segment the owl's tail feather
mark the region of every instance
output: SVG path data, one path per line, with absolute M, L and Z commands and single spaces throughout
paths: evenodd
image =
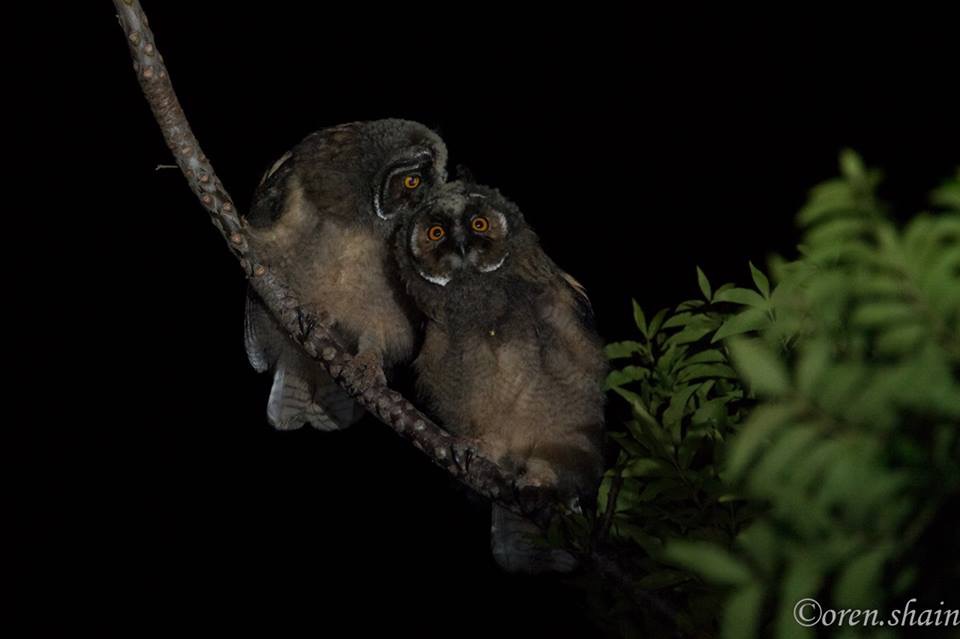
M 308 423 L 318 429 L 326 431 L 344 429 L 359 420 L 365 412 L 326 372 L 320 365 L 309 358 L 278 325 L 252 290 L 248 290 L 245 319 L 245 347 L 251 366 L 260 373 L 273 369 L 273 382 L 267 406 L 267 417 L 270 424 L 281 431 L 297 429 Z
M 279 430 L 299 429 L 306 422 L 319 430 L 328 431 L 343 429 L 355 423 L 363 414 L 362 408 L 319 367 L 309 376 L 303 374 L 294 367 L 289 367 L 280 362 L 275 371 L 267 408 L 267 417 L 270 424 Z
M 527 574 L 560 573 L 569 573 L 577 568 L 578 562 L 574 555 L 562 549 L 546 547 L 543 542 L 537 543 L 538 538 L 542 539 L 542 533 L 534 523 L 494 503 L 492 510 L 491 541 L 492 554 L 496 562 L 505 572 Z

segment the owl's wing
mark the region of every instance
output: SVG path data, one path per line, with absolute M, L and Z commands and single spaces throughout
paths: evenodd
M 272 340 L 265 329 L 269 324 L 268 312 L 253 292 L 248 289 L 245 308 L 244 327 L 244 344 L 249 363 L 256 372 L 263 373 L 268 370 L 277 357 L 276 348 L 272 348 Z
M 545 292 L 541 300 L 549 306 L 562 305 L 570 308 L 578 322 L 590 331 L 594 331 L 594 316 L 592 306 L 584 286 L 562 269 L 538 247 L 516 263 L 516 269 L 521 278 Z
M 273 164 L 271 168 L 264 174 L 255 192 L 250 210 L 246 218 L 255 228 L 263 228 L 275 223 L 282 215 L 288 194 L 288 179 L 295 169 L 292 152 L 287 152 Z
M 273 371 L 273 380 L 267 407 L 268 422 L 279 430 L 298 429 L 306 422 L 323 431 L 343 429 L 355 423 L 363 414 L 363 410 L 329 375 L 323 368 L 300 350 L 275 322 L 261 302 L 252 291 L 248 291 L 245 322 L 245 344 L 247 355 L 252 367 L 259 372 Z
M 305 422 L 322 431 L 341 430 L 355 423 L 363 414 L 363 410 L 319 365 L 297 353 L 285 353 L 277 365 L 267 407 L 268 422 L 278 430 L 299 429 Z
M 592 328 L 594 325 L 594 315 L 591 302 L 583 285 L 572 276 L 558 268 L 558 271 L 561 278 L 569 288 L 573 295 L 574 309 L 585 325 Z

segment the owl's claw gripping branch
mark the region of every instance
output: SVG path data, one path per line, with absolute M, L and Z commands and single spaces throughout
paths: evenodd
M 119 20 L 126 37 L 137 78 L 166 142 L 193 191 L 227 242 L 229 249 L 239 260 L 253 289 L 281 324 L 294 338 L 303 337 L 302 346 L 310 356 L 323 364 L 333 377 L 366 409 L 407 439 L 455 477 L 479 493 L 519 513 L 531 514 L 530 502 L 520 503 L 512 476 L 478 453 L 475 448 L 442 430 L 400 394 L 383 385 L 370 385 L 361 378 L 366 367 L 355 366 L 349 354 L 333 337 L 321 320 L 305 310 L 280 279 L 269 270 L 248 241 L 247 226 L 196 139 L 176 95 L 142 8 L 137 0 L 114 0 Z M 540 512 L 543 500 L 534 498 L 534 510 Z

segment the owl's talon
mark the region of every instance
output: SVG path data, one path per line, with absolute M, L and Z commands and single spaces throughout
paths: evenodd
M 300 338 L 301 342 L 306 342 L 307 340 L 313 332 L 317 324 L 316 320 L 304 313 L 302 309 L 298 308 L 297 311 L 297 317 L 298 321 Z
M 472 460 L 479 455 L 479 450 L 473 441 L 458 441 L 451 446 L 454 460 L 464 471 L 467 471 Z

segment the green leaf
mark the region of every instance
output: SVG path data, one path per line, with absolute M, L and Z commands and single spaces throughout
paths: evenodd
M 808 341 L 800 353 L 796 371 L 797 386 L 799 391 L 806 396 L 813 395 L 818 385 L 824 377 L 824 373 L 830 360 L 831 354 L 830 343 L 825 339 L 819 338 Z
M 669 309 L 664 308 L 657 312 L 649 324 L 649 330 L 648 337 L 651 338 L 657 334 L 662 326 Z
M 787 405 L 765 404 L 754 409 L 745 425 L 731 443 L 726 465 L 726 471 L 730 481 L 736 481 L 761 447 L 770 439 L 773 433 L 796 414 L 796 408 Z
M 772 574 L 777 567 L 780 555 L 779 541 L 777 533 L 772 525 L 765 521 L 758 521 L 750 526 L 738 535 L 738 545 L 752 557 L 761 570 L 768 574 Z
M 750 473 L 749 484 L 754 494 L 761 495 L 771 495 L 775 498 L 782 488 L 781 475 L 789 476 L 793 471 L 792 463 L 802 464 L 804 459 L 796 459 L 805 453 L 811 443 L 821 436 L 821 429 L 807 424 L 790 424 L 762 455 L 760 462 Z
M 597 499 L 596 514 L 599 516 L 606 511 L 609 494 L 613 478 L 617 474 L 615 470 L 611 469 L 606 471 L 604 474 L 597 492 Z
M 689 569 L 700 575 L 706 580 L 713 583 L 724 585 L 742 585 L 750 581 L 751 575 L 746 565 L 722 548 L 710 543 L 675 540 L 666 545 L 665 558 Z
M 946 183 L 934 191 L 931 196 L 931 200 L 935 205 L 946 208 L 950 208 L 960 210 L 960 179 Z
M 656 420 L 650 414 L 646 408 L 641 397 L 632 391 L 615 386 L 612 390 L 629 402 L 633 410 L 634 414 L 643 419 L 652 423 L 656 424 Z
M 894 301 L 885 301 L 861 304 L 854 312 L 851 317 L 851 322 L 854 326 L 868 328 L 909 321 L 916 318 L 916 314 L 913 308 L 906 303 Z
M 866 177 L 866 170 L 860 157 L 856 152 L 850 149 L 844 149 L 840 155 L 839 161 L 841 172 L 847 180 L 856 183 L 863 183 Z
M 649 591 L 661 589 L 673 586 L 690 580 L 690 575 L 684 572 L 667 569 L 662 569 L 644 576 L 634 582 L 634 586 L 640 589 Z
M 813 202 L 827 202 L 842 205 L 852 202 L 850 186 L 847 181 L 841 178 L 834 178 L 825 181 L 815 186 L 810 190 L 808 199 Z
M 675 472 L 672 476 L 668 477 L 660 478 L 647 482 L 643 489 L 638 496 L 638 501 L 648 502 L 659 498 L 664 491 L 675 489 L 678 485 Z M 689 497 L 688 493 L 685 497 Z
M 728 282 L 716 288 L 713 292 L 714 296 L 718 295 L 717 294 L 735 287 L 733 283 Z
M 697 272 L 699 288 L 707 301 L 710 301 L 711 297 L 711 287 L 709 282 L 706 276 L 700 268 L 701 267 L 697 266 Z
M 766 275 L 752 264 L 752 262 L 749 262 L 752 278 L 757 288 L 763 297 L 769 299 L 770 295 L 769 281 Z
M 710 323 L 696 322 L 688 325 L 682 330 L 669 338 L 667 342 L 678 345 L 686 344 L 698 341 L 715 330 L 717 325 Z
M 605 381 L 604 390 L 610 390 L 623 385 L 646 378 L 649 374 L 648 370 L 641 367 L 633 366 L 628 366 L 621 370 L 612 370 L 608 375 Z
M 888 328 L 877 335 L 875 345 L 877 352 L 884 355 L 904 355 L 916 349 L 921 341 L 928 337 L 928 328 L 921 324 L 906 324 Z
M 699 320 L 702 316 L 698 314 L 690 312 L 681 312 L 673 315 L 665 321 L 662 325 L 663 328 L 669 328 L 685 326 L 695 321 Z
M 891 554 L 892 549 L 890 544 L 884 544 L 878 547 L 870 549 L 854 559 L 841 571 L 833 590 L 834 599 L 838 605 L 847 608 L 869 608 L 881 599 L 880 595 L 885 585 L 884 580 L 883 569 Z
M 728 419 L 728 410 L 727 406 L 730 402 L 731 398 L 726 396 L 709 400 L 702 403 L 693 414 L 691 418 L 691 422 L 694 427 L 705 425 L 718 425 L 725 424 Z M 691 438 L 691 433 L 688 432 L 687 438 Z
M 769 302 L 760 294 L 753 290 L 742 288 L 731 288 L 723 291 L 719 291 L 712 301 L 717 302 L 729 302 L 751 306 L 760 307 L 767 307 Z
M 758 583 L 750 583 L 740 588 L 728 598 L 724 610 L 721 637 L 725 639 L 750 639 L 756 636 L 765 589 Z
M 833 247 L 837 246 L 848 240 L 854 240 L 872 228 L 868 221 L 862 218 L 854 217 L 838 217 L 818 225 L 808 232 L 805 238 L 806 242 L 812 247 L 828 246 Z
M 807 227 L 825 218 L 841 215 L 851 215 L 856 212 L 855 203 L 851 195 L 847 204 L 841 204 L 837 202 L 822 201 L 822 202 L 813 201 L 805 205 L 800 211 L 797 216 L 797 224 L 802 227 Z
M 667 460 L 672 459 L 672 453 L 668 450 L 666 445 L 669 439 L 663 428 L 659 424 L 646 420 L 632 420 L 627 422 L 627 426 L 636 441 L 638 442 L 653 455 L 658 458 Z
M 776 397 L 786 394 L 790 389 L 789 379 L 786 368 L 773 351 L 759 340 L 751 340 L 740 338 L 728 340 L 732 359 L 736 367 L 744 376 L 749 385 L 757 394 Z
M 732 316 L 724 322 L 711 339 L 711 343 L 715 343 L 730 336 L 739 335 L 747 332 L 759 330 L 769 325 L 769 319 L 764 309 L 755 307 L 751 307 L 739 314 Z
M 625 469 L 623 475 L 625 477 L 660 477 L 674 474 L 674 469 L 661 460 L 649 458 L 640 458 L 629 463 Z
M 702 300 L 697 299 L 693 300 L 686 300 L 677 305 L 676 310 L 679 311 L 684 311 L 688 310 L 702 307 L 707 303 Z
M 636 341 L 623 341 L 621 342 L 614 342 L 607 344 L 604 348 L 604 352 L 608 359 L 618 359 L 631 357 L 633 355 L 640 352 L 644 349 L 644 345 Z
M 676 455 L 676 463 L 683 469 L 688 469 L 694 457 L 703 447 L 703 442 L 706 437 L 705 433 L 701 432 L 688 432 L 679 445 Z M 690 495 L 689 488 L 683 486 L 685 494 L 684 497 L 689 499 Z
M 829 380 L 829 384 L 823 384 L 814 400 L 816 404 L 831 415 L 841 414 L 849 405 L 852 398 L 856 397 L 863 386 L 867 371 L 858 363 L 844 362 L 829 366 L 824 373 L 824 378 Z
M 674 432 L 676 441 L 679 441 L 680 427 L 685 410 L 690 398 L 697 389 L 697 385 L 691 385 L 689 386 L 684 386 L 674 392 L 671 398 L 669 406 L 663 415 L 664 423 Z
M 645 450 L 636 440 L 623 433 L 615 432 L 608 432 L 609 436 L 623 448 L 628 453 L 632 456 L 638 456 L 644 454 Z
M 739 378 L 735 370 L 723 363 L 710 363 L 708 364 L 697 364 L 683 368 L 676 379 L 680 382 L 688 382 L 695 379 L 708 378 L 716 378 L 737 379 Z
M 815 636 L 812 629 L 798 624 L 794 616 L 794 608 L 799 601 L 806 598 L 816 598 L 823 580 L 823 570 L 819 562 L 811 555 L 804 551 L 800 551 L 794 555 L 781 582 L 781 590 L 779 600 L 775 636 L 779 639 L 797 639 Z
M 872 461 L 870 457 L 874 456 L 876 446 L 869 442 L 864 442 L 862 449 L 857 451 L 857 455 L 837 465 L 828 468 L 818 483 L 817 505 L 819 509 L 825 510 L 833 506 L 839 507 L 848 502 L 859 497 L 866 480 L 871 479 Z
M 632 300 L 632 304 L 635 323 L 642 334 L 647 335 L 648 331 L 646 320 L 642 309 L 636 300 Z
M 681 368 L 695 364 L 706 363 L 713 363 L 724 362 L 727 360 L 721 351 L 714 349 L 709 349 L 707 350 L 701 351 L 685 359 L 681 365 Z

